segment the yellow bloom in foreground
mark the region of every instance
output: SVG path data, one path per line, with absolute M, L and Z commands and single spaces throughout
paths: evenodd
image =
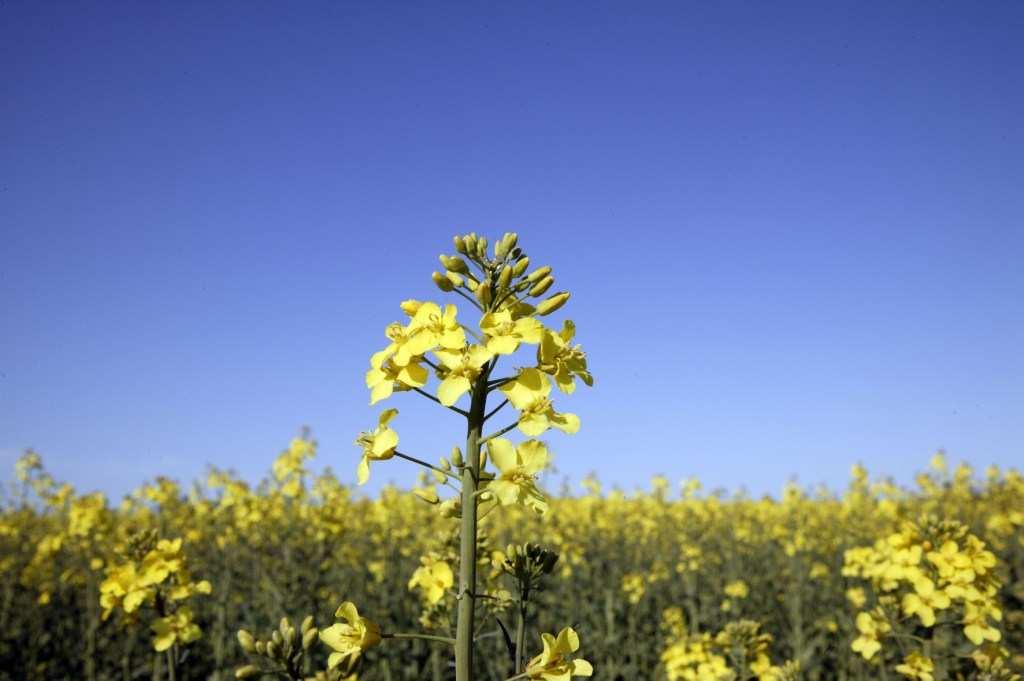
M 369 460 L 385 460 L 393 457 L 399 438 L 396 432 L 387 425 L 399 412 L 394 408 L 383 411 L 379 418 L 378 426 L 374 431 L 361 433 L 355 444 L 363 449 L 362 457 L 357 469 L 357 476 L 358 484 L 363 485 L 369 478 Z
M 905 677 L 919 681 L 934 681 L 933 670 L 934 672 L 934 664 L 931 659 L 916 652 L 912 652 L 904 658 L 903 662 L 895 667 L 895 671 Z
M 520 371 L 516 378 L 502 386 L 501 390 L 512 405 L 520 411 L 518 426 L 521 432 L 529 436 L 538 436 L 552 426 L 569 434 L 579 431 L 580 421 L 576 415 L 568 413 L 556 413 L 548 396 L 551 391 L 551 385 L 546 375 L 537 368 L 528 368 Z
M 181 608 L 175 613 L 158 619 L 151 625 L 154 632 L 153 645 L 155 651 L 160 652 L 165 651 L 176 643 L 185 644 L 197 640 L 201 637 L 201 630 L 192 620 L 192 612 L 187 608 Z
M 498 476 L 487 484 L 486 488 L 496 499 L 500 505 L 512 505 L 520 503 L 540 513 L 544 513 L 548 507 L 547 501 L 536 485 L 536 475 L 549 465 L 549 452 L 541 441 L 531 440 L 522 443 L 517 447 L 505 438 L 496 438 L 487 443 L 489 457 L 498 470 Z
M 566 320 L 561 331 L 557 334 L 550 330 L 545 330 L 537 353 L 538 368 L 553 376 L 557 386 L 563 393 L 570 394 L 575 390 L 574 377 L 578 377 L 588 386 L 593 386 L 593 378 L 587 368 L 587 357 L 578 344 L 574 346 L 570 345 L 575 333 L 575 324 L 570 320 Z
M 434 353 L 440 361 L 445 370 L 444 377 L 438 388 L 437 396 L 442 405 L 453 406 L 461 396 L 470 390 L 473 382 L 479 375 L 483 366 L 492 358 L 492 353 L 486 347 L 476 344 L 456 350 L 438 350 Z
M 354 662 L 364 651 L 380 643 L 381 638 L 379 625 L 365 618 L 360 616 L 355 605 L 347 600 L 337 610 L 334 616 L 342 618 L 346 622 L 338 622 L 319 632 L 319 639 L 333 650 L 328 659 L 328 668 L 333 669 L 341 664 Z
M 542 634 L 543 652 L 531 660 L 527 666 L 525 673 L 529 679 L 540 679 L 544 681 L 566 681 L 573 676 L 590 677 L 593 673 L 593 669 L 590 663 L 582 659 L 569 659 L 569 655 L 576 652 L 580 646 L 578 635 L 570 626 L 561 630 L 557 637 L 547 633 Z
M 431 302 L 423 302 L 417 309 L 410 323 L 413 334 L 409 344 L 409 350 L 414 355 L 421 355 L 438 347 L 445 349 L 458 349 L 466 345 L 465 333 L 461 325 L 456 321 L 457 310 L 456 306 L 450 304 L 446 305 L 443 311 L 438 304 Z
M 481 318 L 480 327 L 486 337 L 486 345 L 488 350 L 494 354 L 499 355 L 513 354 L 518 348 L 521 343 L 540 344 L 543 331 L 543 325 L 533 317 L 525 316 L 518 319 L 513 319 L 512 312 L 506 308 L 499 311 L 487 313 Z
M 123 608 L 125 612 L 130 614 L 139 608 L 153 593 L 149 588 L 139 583 L 137 572 L 133 563 L 127 563 L 107 570 L 107 578 L 100 584 L 100 603 L 104 610 L 102 616 L 104 620 L 108 618 L 113 610 L 119 607 Z
M 365 379 L 366 385 L 371 391 L 370 406 L 391 396 L 397 382 L 399 390 L 421 387 L 426 384 L 429 375 L 427 369 L 421 366 L 417 358 L 412 358 L 406 365 L 400 366 L 393 360 L 386 361 L 379 367 L 372 367 L 367 371 Z
M 454 584 L 454 574 L 447 562 L 430 557 L 422 557 L 421 561 L 422 565 L 414 572 L 408 584 L 408 589 L 419 588 L 428 604 L 433 605 L 441 601 L 446 593 Z

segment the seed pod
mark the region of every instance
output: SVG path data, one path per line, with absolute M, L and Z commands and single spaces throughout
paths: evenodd
M 444 292 L 451 292 L 454 288 L 452 282 L 438 272 L 432 272 L 432 280 L 439 289 Z
M 522 258 L 515 262 L 513 266 L 513 276 L 517 277 L 521 276 L 525 272 L 529 265 L 530 260 L 528 256 Z
M 238 668 L 235 672 L 235 679 L 248 679 L 256 677 L 261 674 L 261 670 L 256 666 L 251 664 Z
M 553 269 L 549 266 L 544 266 L 535 270 L 528 275 L 527 279 L 530 283 L 534 283 L 542 279 L 548 275 Z
M 537 305 L 536 310 L 536 314 L 543 316 L 551 313 L 561 308 L 569 299 L 571 293 L 565 291 L 554 294 Z
M 554 284 L 554 278 L 550 275 L 545 277 L 538 282 L 530 289 L 529 294 L 531 296 L 541 296 Z
M 307 630 L 303 636 L 302 641 L 302 648 L 307 651 L 316 641 L 319 633 L 317 628 L 314 627 Z
M 254 638 L 251 633 L 243 629 L 237 632 L 237 637 L 240 647 L 247 653 L 251 654 L 255 652 L 256 648 L 256 643 Z

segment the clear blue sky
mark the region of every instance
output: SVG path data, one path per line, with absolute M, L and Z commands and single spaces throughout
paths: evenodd
M 598 381 L 562 404 L 584 420 L 580 435 L 550 437 L 560 470 L 578 480 L 590 470 L 629 489 L 657 473 L 756 492 L 777 491 L 788 478 L 842 485 L 854 461 L 906 481 L 939 446 L 979 466 L 1024 462 L 1024 7 L 1022 3 L 429 3 L 49 3 L 6 1 L 0 12 L 0 481 L 23 448 L 36 447 L 58 478 L 119 494 L 162 472 L 189 481 L 211 462 L 255 478 L 304 423 L 321 442 L 320 460 L 354 480 L 354 434 L 375 422 L 361 377 L 401 299 L 435 295 L 428 277 L 456 231 L 517 232 L 534 259 L 548 262 L 575 296 L 569 307 Z M 404 449 L 430 458 L 445 453 L 461 433 L 457 418 L 407 394 L 395 399 Z M 374 469 L 374 480 L 412 481 L 412 470 L 399 463 Z

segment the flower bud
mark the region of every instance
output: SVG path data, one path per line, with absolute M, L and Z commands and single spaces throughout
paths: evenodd
M 256 641 L 255 646 L 256 655 L 265 656 L 267 652 L 267 644 L 263 641 Z
M 536 310 L 536 314 L 543 316 L 551 313 L 561 308 L 569 299 L 571 293 L 562 291 L 554 294 L 537 305 Z
M 454 288 L 461 287 L 464 283 L 464 278 L 460 275 L 450 271 L 445 272 L 445 276 L 452 284 Z
M 410 317 L 413 317 L 422 305 L 422 301 L 412 299 L 408 299 L 401 302 L 400 307 L 404 313 Z
M 499 290 L 507 289 L 512 277 L 512 267 L 509 265 L 505 265 L 499 274 L 498 283 Z
M 291 628 L 291 623 L 287 617 L 282 617 L 279 623 L 279 631 L 284 639 L 289 639 L 289 631 Z
M 447 471 L 451 471 L 451 464 L 446 457 L 441 457 L 439 461 L 439 465 L 442 470 Z
M 256 650 L 256 643 L 254 638 L 251 633 L 243 629 L 237 632 L 237 638 L 240 646 L 246 653 L 253 654 Z
M 476 250 L 477 256 L 481 259 L 486 259 L 487 251 L 488 241 L 486 237 L 481 236 L 476 239 Z
M 275 660 L 280 657 L 280 644 L 274 641 L 271 641 L 266 644 L 266 656 L 270 658 Z M 278 632 L 273 632 L 276 634 Z
M 529 294 L 531 296 L 539 296 L 544 294 L 554 283 L 554 278 L 550 275 L 545 277 L 538 282 L 530 289 Z
M 235 671 L 235 679 L 247 679 L 254 678 L 260 675 L 261 671 L 259 667 L 250 664 L 239 668 Z
M 464 260 L 456 256 L 439 255 L 439 260 L 446 270 L 459 273 L 466 273 L 470 270 Z
M 303 620 L 300 626 L 302 632 L 304 633 L 310 630 L 314 625 L 314 619 L 312 615 L 307 615 Z
M 528 267 L 530 261 L 528 256 L 522 258 L 516 262 L 513 266 L 513 276 L 518 277 L 524 273 Z
M 283 643 L 283 638 L 280 632 L 276 630 L 272 632 L 271 639 L 271 643 L 275 644 L 280 647 Z
M 461 468 L 464 464 L 464 459 L 460 448 L 456 446 L 453 449 L 450 457 L 452 462 L 454 466 Z
M 440 500 L 433 488 L 418 488 L 413 490 L 414 494 L 420 499 L 429 504 L 436 504 L 440 503 Z
M 436 271 L 432 273 L 432 279 L 435 284 L 441 291 L 449 292 L 455 289 L 452 282 L 443 275 Z
M 535 270 L 528 275 L 527 279 L 530 283 L 534 283 L 544 278 L 550 273 L 552 268 L 549 266 L 544 266 Z
M 465 242 L 462 236 L 457 235 L 453 239 L 454 246 L 456 251 L 463 254 L 467 253 Z
M 314 627 L 305 631 L 302 640 L 302 648 L 307 651 L 317 640 L 319 631 L 318 633 L 318 628 Z
M 485 307 L 491 303 L 492 299 L 492 295 L 491 288 L 488 282 L 484 282 L 479 285 L 474 293 L 478 301 Z

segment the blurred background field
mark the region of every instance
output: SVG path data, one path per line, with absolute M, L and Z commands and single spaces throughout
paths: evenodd
M 572 623 L 599 679 L 772 678 L 786 661 L 797 661 L 804 679 L 927 678 L 894 671 L 921 640 L 942 667 L 937 678 L 1012 678 L 1007 674 L 984 676 L 970 654 L 999 658 L 1008 651 L 1019 666 L 1024 648 L 1024 478 L 1014 471 L 951 469 L 939 455 L 913 489 L 902 489 L 855 467 L 848 489 L 839 495 L 789 487 L 777 498 L 704 493 L 693 479 L 678 486 L 658 477 L 648 491 L 623 494 L 590 479 L 553 499 L 549 514 L 500 513 L 485 521 L 481 571 L 488 594 L 479 658 L 487 679 L 503 679 L 503 647 L 495 618 L 506 618 L 506 586 L 498 566 L 506 543 L 530 537 L 561 556 L 545 591 L 537 595 L 539 631 Z M 100 590 L 141 537 L 182 539 L 178 555 L 190 592 L 183 598 L 202 634 L 183 648 L 179 679 L 228 679 L 245 659 L 235 637 L 240 627 L 264 636 L 284 614 L 296 622 L 310 613 L 324 627 L 341 601 L 350 600 L 387 632 L 430 629 L 445 634 L 451 624 L 452 591 L 430 606 L 424 590 L 408 585 L 418 566 L 434 562 L 457 563 L 455 526 L 422 501 L 434 491 L 426 481 L 417 493 L 386 487 L 377 498 L 364 497 L 329 473 L 313 475 L 308 469 L 316 444 L 298 438 L 256 488 L 220 471 L 187 486 L 163 478 L 144 485 L 121 501 L 78 492 L 48 477 L 37 454 L 23 457 L 0 519 L 0 679 L 136 679 L 161 674 L 152 607 L 141 607 L 130 617 L 115 609 L 104 620 Z M 965 633 L 965 611 L 956 607 L 936 608 L 938 622 L 931 629 L 895 610 L 910 639 L 881 638 L 880 650 L 868 661 L 851 646 L 865 634 L 856 617 L 885 599 L 885 590 L 858 572 L 855 549 L 906 535 L 909 522 L 919 535 L 955 527 L 980 539 L 996 559 L 988 577 L 999 585 L 994 596 L 1002 620 L 988 619 L 1001 640 L 972 643 Z M 359 680 L 448 679 L 450 671 L 430 655 L 436 644 L 400 640 L 367 652 Z M 735 676 L 700 675 L 698 662 L 717 656 Z M 739 636 L 749 658 L 745 672 L 727 650 Z M 891 592 L 906 598 L 902 584 Z

